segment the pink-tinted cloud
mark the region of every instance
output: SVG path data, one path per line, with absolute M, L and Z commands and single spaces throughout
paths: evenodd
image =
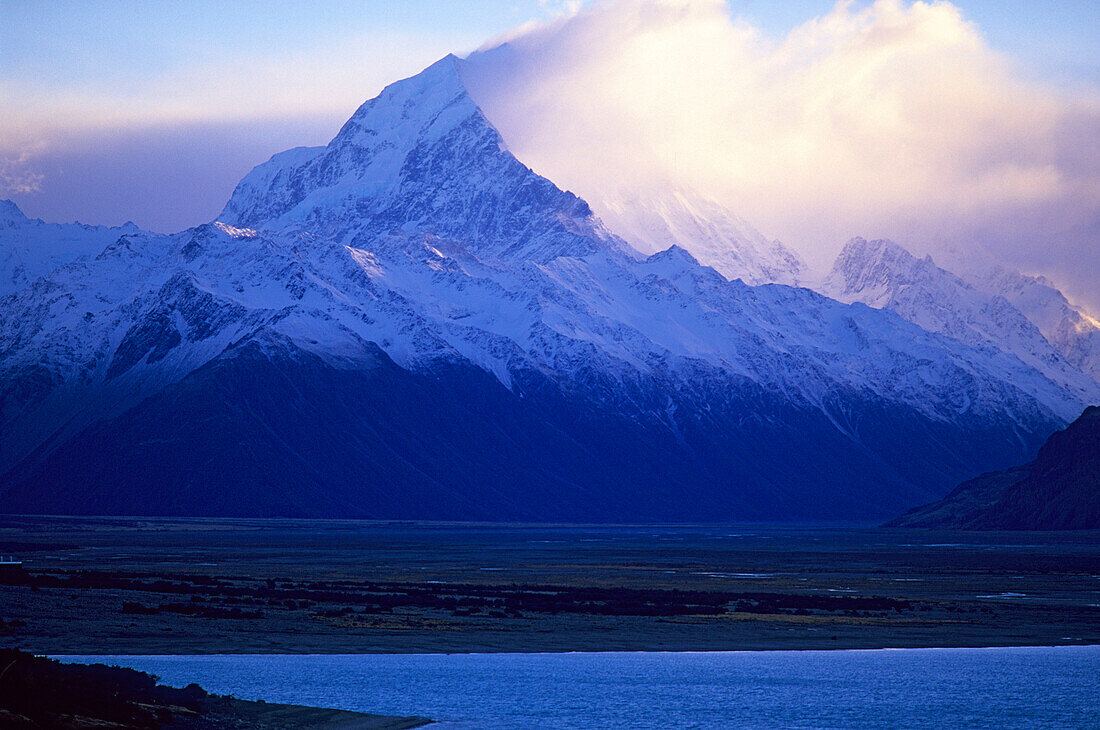
M 1092 91 L 1066 92 L 1023 81 L 1011 61 L 989 48 L 976 27 L 952 4 L 880 0 L 866 7 L 845 3 L 775 40 L 732 16 L 722 0 L 605 0 L 550 24 L 531 29 L 469 59 L 468 82 L 513 151 L 539 171 L 590 200 L 599 212 L 601 198 L 625 187 L 658 187 L 671 183 L 697 188 L 723 201 L 761 229 L 795 247 L 812 263 L 824 267 L 849 236 L 892 237 L 919 252 L 985 248 L 1007 263 L 1051 275 L 1095 309 L 1100 307 L 1100 246 L 1095 237 L 1100 214 L 1100 95 Z

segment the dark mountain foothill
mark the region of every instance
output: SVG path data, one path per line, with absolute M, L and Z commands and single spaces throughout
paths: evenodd
M 1040 449 L 1034 461 L 1003 471 L 987 473 L 961 484 L 941 501 L 917 508 L 890 522 L 885 526 L 988 530 L 1100 530 L 1100 407 L 1091 406 L 1067 428 L 1052 435 Z

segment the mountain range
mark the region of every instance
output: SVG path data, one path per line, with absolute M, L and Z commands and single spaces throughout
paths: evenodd
M 972 277 L 972 283 L 976 288 L 1004 298 L 1031 320 L 1050 343 L 1065 359 L 1096 380 L 1100 380 L 1100 322 L 1078 307 L 1071 304 L 1062 293 L 1043 277 L 1024 275 L 998 264 Z
M 928 331 L 939 333 L 978 348 L 997 349 L 1010 353 L 1086 403 L 1096 402 L 1096 381 L 1082 370 L 1083 360 L 1070 361 L 1066 355 L 1074 353 L 1076 345 L 1059 348 L 1050 342 L 1036 324 L 994 287 L 984 290 L 937 266 L 929 255 L 921 260 L 891 241 L 868 241 L 856 237 L 840 253 L 823 285 L 823 292 L 843 302 L 860 302 L 876 308 L 890 310 Z M 1078 312 L 1066 306 L 1049 330 L 1058 332 L 1077 326 L 1070 317 Z M 1068 343 L 1068 337 L 1058 342 Z
M 0 209 L 0 274 L 0 512 L 566 521 L 872 520 L 941 497 L 962 479 L 1031 458 L 1046 438 L 1100 399 L 1087 346 L 1050 340 L 1061 324 L 1036 323 L 994 282 L 982 289 L 886 243 L 849 243 L 821 292 L 798 286 L 806 271 L 798 257 L 718 205 L 685 191 L 600 200 L 606 218 L 517 159 L 466 90 L 460 60 L 451 55 L 362 105 L 328 145 L 279 153 L 243 178 L 216 221 L 175 234 L 44 224 L 26 219 L 11 203 Z M 1035 307 L 1057 319 L 1057 305 Z

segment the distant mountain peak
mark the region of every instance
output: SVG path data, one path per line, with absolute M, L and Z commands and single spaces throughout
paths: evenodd
M 846 244 L 836 259 L 829 277 L 830 287 L 849 293 L 877 290 L 921 277 L 935 276 L 938 272 L 949 273 L 938 268 L 930 255 L 920 259 L 900 245 L 888 239 L 867 240 L 861 237 L 854 237 Z
M 21 221 L 28 219 L 15 202 L 9 199 L 4 199 L 0 201 L 0 221 Z
M 607 227 L 643 253 L 651 254 L 675 245 L 687 251 L 702 264 L 712 267 L 728 279 L 741 279 L 751 285 L 774 283 L 797 285 L 806 277 L 806 266 L 799 256 L 779 242 L 769 240 L 751 225 L 719 203 L 697 192 L 671 186 L 660 190 L 626 190 L 606 193 L 592 202 L 596 212 Z
M 978 289 L 1004 297 L 1028 317 L 1039 329 L 1051 344 L 1070 362 L 1100 382 L 1100 320 L 1073 303 L 1045 277 L 1025 275 L 1001 265 L 996 265 L 983 272 L 972 275 L 969 279 Z
M 652 255 L 651 260 L 657 261 L 666 259 L 673 260 L 677 260 L 692 265 L 698 265 L 699 261 L 695 257 L 690 251 L 679 245 L 675 244 Z
M 27 285 L 63 265 L 91 259 L 123 235 L 139 232 L 138 227 L 129 222 L 120 227 L 92 226 L 76 223 L 50 223 L 27 217 L 12 200 L 0 200 L 0 297 Z
M 1024 313 L 1003 296 L 976 288 L 953 273 L 937 266 L 930 256 L 919 258 L 892 241 L 854 238 L 841 251 L 824 283 L 824 293 L 846 303 L 859 302 L 875 308 L 891 310 L 924 329 L 942 334 L 973 346 L 998 348 L 1014 355 L 1086 402 L 1100 401 L 1100 386 L 1083 372 L 1078 364 L 1067 360 Z

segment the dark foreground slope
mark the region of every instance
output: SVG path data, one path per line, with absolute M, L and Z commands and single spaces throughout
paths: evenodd
M 297 728 L 356 730 L 396 730 L 429 724 L 427 719 L 391 717 L 325 709 L 244 701 L 209 694 L 194 684 L 178 689 L 157 684 L 156 678 L 142 672 L 99 664 L 87 665 L 64 664 L 16 650 L 0 650 L 0 727 L 10 730 L 75 730 L 79 728 L 114 728 L 118 730 L 228 730 L 232 728 L 249 728 L 253 730 L 293 730 Z
M 1069 427 L 1052 435 L 1040 450 L 1035 461 L 1004 471 L 988 473 L 962 484 L 942 500 L 913 510 L 888 524 L 893 527 L 918 527 L 1011 530 L 1100 529 L 1100 407 L 1090 407 Z

